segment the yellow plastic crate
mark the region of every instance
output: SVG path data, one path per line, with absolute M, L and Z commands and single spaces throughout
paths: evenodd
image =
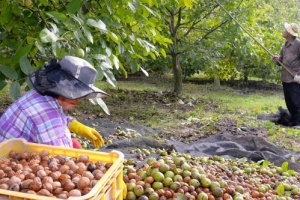
M 124 153 L 114 150 L 109 153 L 91 151 L 80 149 L 76 149 L 61 147 L 40 144 L 32 143 L 27 142 L 25 139 L 11 139 L 0 143 L 0 157 L 8 157 L 10 151 L 13 150 L 20 153 L 27 152 L 33 152 L 38 153 L 44 150 L 48 150 L 50 155 L 63 155 L 78 158 L 82 154 L 88 155 L 90 160 L 94 162 L 99 161 L 106 163 L 114 163 L 112 165 L 98 182 L 92 189 L 89 193 L 80 197 L 69 197 L 68 200 L 123 200 L 123 192 L 122 188 L 123 178 L 123 169 Z M 57 198 L 43 196 L 11 191 L 7 190 L 0 189 L 0 200 L 53 200 Z

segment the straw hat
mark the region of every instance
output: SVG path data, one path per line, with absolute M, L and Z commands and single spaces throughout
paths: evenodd
M 297 36 L 299 31 L 299 27 L 298 25 L 294 23 L 289 23 L 291 24 L 287 23 L 284 23 L 284 26 L 288 33 L 294 36 Z
M 73 99 L 86 98 L 86 99 L 103 97 L 110 96 L 106 93 L 93 85 L 97 77 L 98 71 L 88 62 L 80 58 L 72 56 L 66 56 L 60 61 L 53 59 L 50 61 L 45 63 L 44 67 L 30 73 L 29 77 L 31 82 L 36 90 L 40 93 L 44 95 L 51 94 L 62 96 L 69 99 Z

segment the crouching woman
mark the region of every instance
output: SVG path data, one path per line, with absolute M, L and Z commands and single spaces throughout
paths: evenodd
M 105 97 L 109 95 L 103 91 L 93 86 L 97 76 L 97 72 L 93 66 L 83 59 L 71 56 L 66 56 L 60 61 L 53 59 L 49 62 L 45 63 L 45 66 L 29 74 L 29 78 L 34 88 L 27 92 L 16 101 L 10 105 L 0 118 L 0 142 L 13 138 L 23 138 L 30 142 L 43 144 L 76 148 L 81 148 L 80 143 L 76 140 L 71 138 L 71 133 L 75 133 L 90 140 L 94 147 L 100 148 L 104 142 L 100 134 L 94 129 L 84 125 L 75 119 L 64 114 L 64 110 L 70 110 L 82 100 L 84 99 Z

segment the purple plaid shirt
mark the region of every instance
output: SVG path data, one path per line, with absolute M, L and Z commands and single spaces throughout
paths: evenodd
M 38 143 L 57 146 L 72 147 L 71 134 L 68 128 L 68 124 L 74 119 L 66 116 L 63 111 L 61 107 L 56 99 L 50 96 L 43 96 L 33 89 L 29 91 L 8 107 L 6 111 L 2 115 L 0 119 L 0 142 L 1 142 L 7 139 L 16 138 L 23 138 L 30 142 Z

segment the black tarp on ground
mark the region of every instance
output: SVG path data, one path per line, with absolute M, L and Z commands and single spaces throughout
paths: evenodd
M 215 155 L 224 156 L 228 158 L 241 158 L 245 157 L 251 160 L 256 162 L 262 160 L 269 160 L 279 167 L 284 161 L 289 161 L 289 169 L 300 170 L 300 163 L 290 162 L 292 156 L 297 162 L 300 158 L 300 154 L 287 151 L 282 149 L 267 141 L 263 138 L 254 136 L 238 136 L 227 134 L 219 134 L 200 140 L 196 141 L 190 144 L 184 144 L 174 141 L 168 141 L 169 144 L 173 144 L 179 152 L 188 153 L 192 155 L 199 156 L 210 156 Z
M 116 133 L 116 127 L 120 126 L 122 130 L 129 129 L 138 132 L 141 136 L 129 139 L 121 140 L 114 140 L 113 144 L 102 147 L 99 151 L 108 152 L 114 149 L 123 152 L 127 159 L 132 158 L 137 160 L 140 166 L 144 163 L 138 160 L 137 159 L 135 154 L 130 154 L 128 149 L 141 148 L 161 148 L 168 149 L 173 145 L 175 150 L 181 153 L 188 153 L 194 156 L 200 157 L 201 156 L 211 156 L 216 155 L 223 156 L 227 158 L 241 158 L 245 157 L 253 161 L 268 160 L 278 166 L 281 166 L 282 162 L 289 161 L 289 168 L 295 170 L 300 170 L 300 153 L 293 152 L 284 150 L 267 141 L 263 138 L 251 135 L 247 136 L 239 136 L 228 134 L 222 134 L 214 135 L 205 139 L 192 142 L 194 143 L 185 144 L 181 142 L 170 140 L 162 143 L 150 138 L 151 135 L 160 132 L 160 130 L 154 130 L 148 127 L 130 124 L 119 124 L 103 119 L 96 119 L 94 120 L 86 120 L 81 122 L 87 125 L 98 125 L 94 127 L 105 137 Z M 152 154 L 147 157 L 157 157 L 157 154 Z M 291 162 L 291 157 L 294 157 L 296 162 Z

